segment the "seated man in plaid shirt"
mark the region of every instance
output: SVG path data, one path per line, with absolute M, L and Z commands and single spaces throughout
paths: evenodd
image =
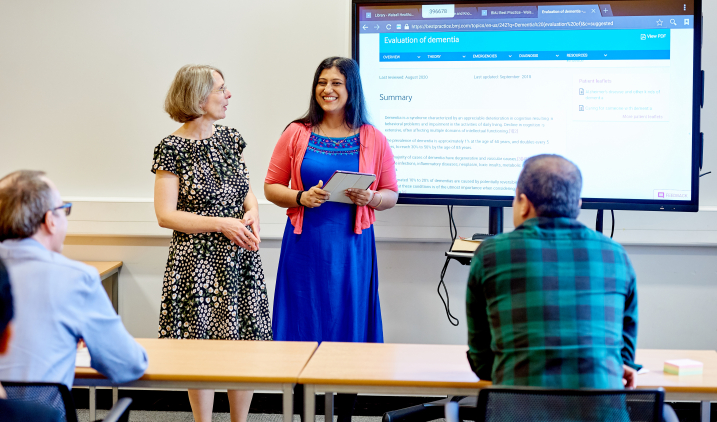
M 637 330 L 637 302 L 635 274 L 625 251 L 619 244 L 576 221 L 580 208 L 582 176 L 575 164 L 557 155 L 539 155 L 526 160 L 518 180 L 513 207 L 514 231 L 485 240 L 477 250 L 472 262 L 467 291 L 468 356 L 472 369 L 481 379 L 492 380 L 494 384 L 538 386 L 560 388 L 634 388 L 636 375 L 634 359 Z

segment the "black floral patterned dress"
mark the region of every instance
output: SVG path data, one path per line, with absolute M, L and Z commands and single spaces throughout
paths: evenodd
M 272 335 L 267 296 L 261 260 L 257 251 L 248 251 L 237 246 L 221 233 L 208 233 L 190 234 L 174 231 L 163 281 L 162 297 L 159 324 L 159 338 L 271 340 Z M 203 216 L 242 218 L 244 214 L 243 203 L 249 191 L 248 172 L 242 156 L 246 143 L 235 129 L 215 124 L 215 133 L 210 139 L 192 140 L 171 135 L 162 140 L 154 151 L 153 174 L 158 170 L 168 171 L 180 177 L 177 209 Z

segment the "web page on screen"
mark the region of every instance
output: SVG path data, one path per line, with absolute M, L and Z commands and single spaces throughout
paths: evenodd
M 525 6 L 448 5 L 375 7 L 359 6 L 359 58 L 363 85 L 372 123 L 386 135 L 395 156 L 400 193 L 428 194 L 512 196 L 524 159 L 540 153 L 557 153 L 575 162 L 584 174 L 583 198 L 671 200 L 691 200 L 694 23 L 689 15 L 679 14 L 616 16 L 608 5 L 589 4 Z

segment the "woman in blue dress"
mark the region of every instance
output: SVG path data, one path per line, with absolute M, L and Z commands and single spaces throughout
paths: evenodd
M 286 208 L 288 217 L 282 243 L 273 308 L 273 331 L 275 340 L 309 341 L 384 342 L 378 291 L 378 275 L 374 231 L 375 211 L 393 208 L 398 198 L 394 159 L 385 136 L 368 123 L 358 66 L 351 58 L 332 57 L 322 61 L 315 73 L 309 109 L 305 116 L 288 125 L 274 149 L 264 187 L 266 198 L 277 205 Z M 353 204 L 328 201 L 330 194 L 322 188 L 336 170 L 376 174 L 376 180 L 367 190 L 353 189 L 331 194 L 348 196 Z M 342 410 L 338 405 L 341 419 L 350 418 L 351 403 Z

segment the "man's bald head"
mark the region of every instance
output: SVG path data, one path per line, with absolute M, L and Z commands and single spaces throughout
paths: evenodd
M 575 164 L 559 155 L 544 154 L 531 157 L 525 161 L 517 183 L 517 195 L 524 194 L 533 205 L 538 216 L 543 217 L 562 217 L 575 218 L 579 215 L 582 183 L 582 177 L 579 169 Z

